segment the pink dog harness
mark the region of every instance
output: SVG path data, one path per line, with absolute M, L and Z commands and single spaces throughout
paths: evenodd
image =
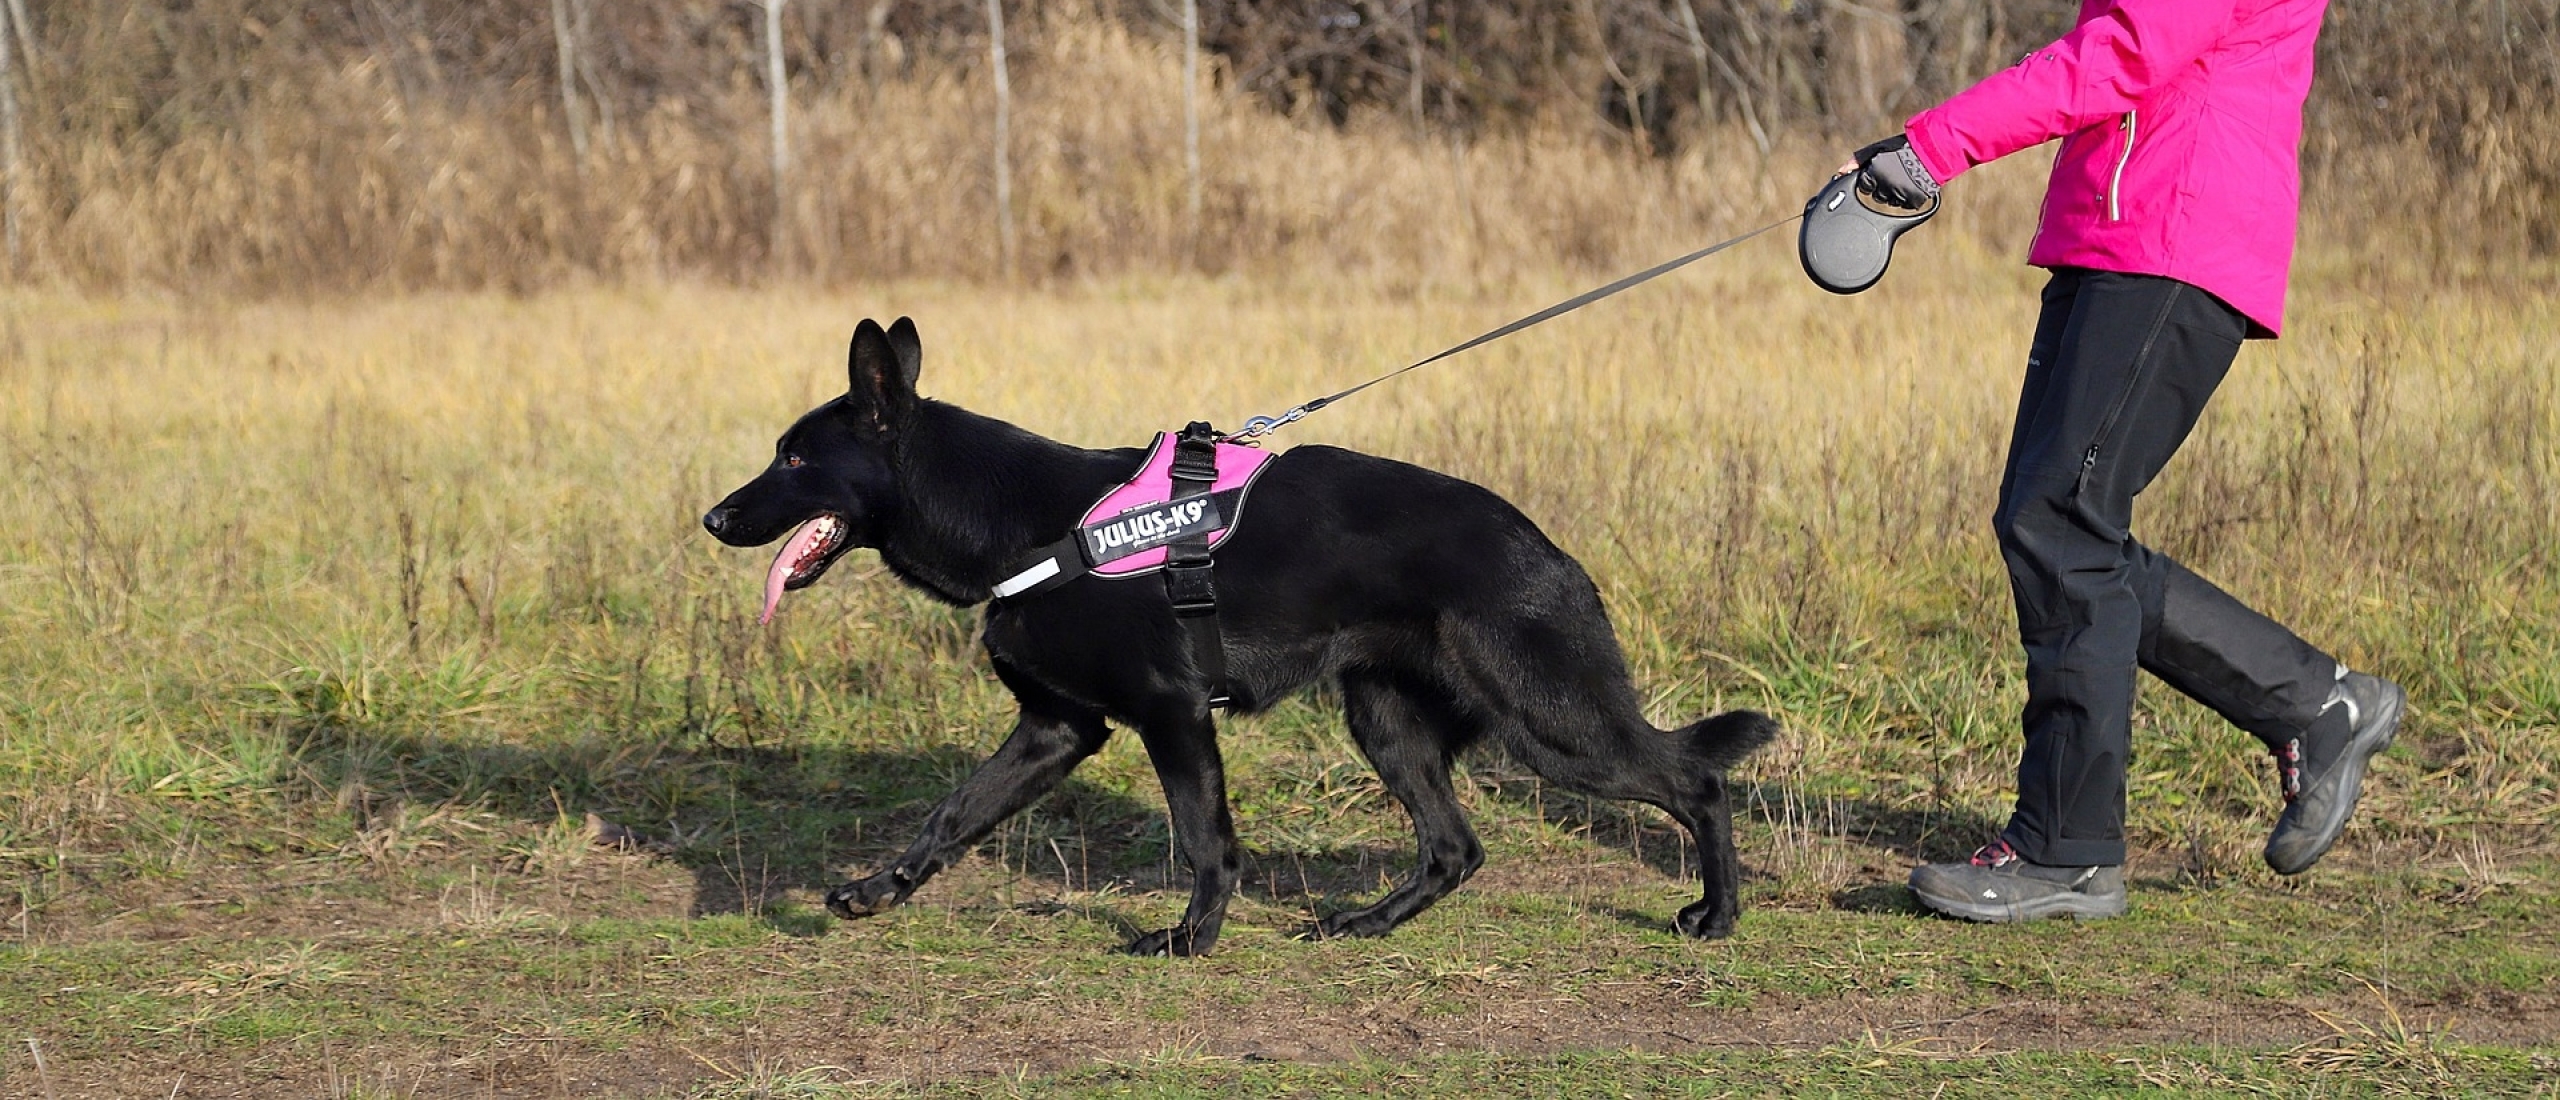
M 1195 663 L 1206 680 L 1211 706 L 1226 705 L 1223 646 L 1217 627 L 1211 552 L 1233 534 L 1250 488 L 1273 456 L 1256 448 L 1221 442 L 1207 423 L 1193 423 L 1181 435 L 1160 432 L 1136 475 L 1098 500 L 1066 537 L 1044 548 L 992 590 L 998 601 L 1035 596 L 1089 574 L 1115 580 L 1161 572 L 1176 614 L 1192 638 Z

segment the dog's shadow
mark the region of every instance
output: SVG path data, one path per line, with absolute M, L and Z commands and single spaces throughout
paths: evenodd
M 497 741 L 462 742 L 319 725 L 301 731 L 299 753 L 316 778 L 341 791 L 360 791 L 359 816 L 396 803 L 469 803 L 535 823 L 569 823 L 593 812 L 610 833 L 593 841 L 638 847 L 691 872 L 691 915 L 753 914 L 791 935 L 820 935 L 834 919 L 795 901 L 885 864 L 915 835 L 931 807 L 981 762 L 981 751 L 952 744 L 906 751 L 825 746 L 633 745 L 604 738 L 536 746 Z M 1189 886 L 1161 804 L 1070 775 L 1055 791 L 999 828 L 977 851 L 1095 919 L 1128 923 L 1112 911 L 1072 900 L 1097 891 L 1183 891 Z M 1470 754 L 1466 774 L 1480 798 L 1478 816 L 1526 815 L 1638 860 L 1672 882 L 1694 882 L 1698 862 L 1685 830 L 1652 809 L 1567 793 L 1497 755 Z M 1917 862 L 1958 857 L 1993 832 L 1994 822 L 1963 811 L 1891 807 L 1861 799 L 1828 799 L 1821 814 L 1804 814 L 1781 784 L 1735 784 L 1734 809 L 1745 837 L 1745 881 L 1776 877 L 1747 841 L 1754 820 L 1780 833 L 1811 830 Z M 1371 902 L 1414 858 L 1400 812 L 1389 803 L 1379 809 L 1399 822 L 1378 841 L 1248 850 L 1241 894 L 1268 904 L 1301 908 L 1317 918 Z M 1910 905 L 1900 883 L 1850 886 L 1832 896 L 1837 909 L 1904 912 Z M 1659 925 L 1661 914 L 1625 914 L 1630 923 Z
M 341 793 L 358 821 L 396 818 L 400 806 L 462 803 L 558 830 L 554 842 L 626 848 L 685 868 L 694 880 L 687 912 L 694 917 L 753 914 L 789 935 L 821 935 L 835 920 L 807 902 L 829 887 L 888 864 L 920 830 L 929 810 L 983 760 L 983 750 L 959 745 L 900 750 L 798 745 L 747 747 L 586 740 L 542 745 L 458 740 L 319 724 L 297 731 L 297 754 L 313 778 Z M 1006 822 L 975 850 L 980 857 L 1036 885 L 1052 899 L 1096 920 L 1129 924 L 1109 906 L 1074 900 L 1098 892 L 1185 891 L 1190 885 L 1161 802 L 1071 775 L 1044 798 Z M 1248 851 L 1244 894 L 1274 904 L 1342 908 L 1361 903 L 1411 859 L 1410 848 L 1356 843 L 1282 851 Z

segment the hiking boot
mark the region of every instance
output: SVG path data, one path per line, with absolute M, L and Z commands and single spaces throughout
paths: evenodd
M 2297 875 L 2309 869 L 2333 846 L 2353 814 L 2370 759 L 2392 742 L 2405 705 L 2405 693 L 2398 685 L 2371 675 L 2343 671 L 2325 709 L 2306 729 L 2273 748 L 2286 805 L 2263 851 L 2266 863 L 2280 875 Z
M 2121 866 L 2059 867 L 2026 862 L 2005 840 L 1997 840 L 1976 851 L 1966 862 L 1922 865 L 1912 872 L 1908 884 L 1919 901 L 1934 911 L 1968 920 L 2005 923 L 2066 916 L 2087 919 L 2119 916 L 2125 911 L 2127 897 Z

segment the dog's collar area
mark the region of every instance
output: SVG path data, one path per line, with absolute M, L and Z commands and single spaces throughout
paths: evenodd
M 1205 422 L 1193 422 L 1179 435 L 1160 432 L 1136 475 L 1100 498 L 1065 537 L 1039 550 L 991 590 L 995 600 L 1018 600 L 1040 595 L 1089 575 L 1118 580 L 1161 571 L 1175 613 L 1191 638 L 1195 664 L 1205 680 L 1212 706 L 1227 706 L 1223 646 L 1218 634 L 1212 552 L 1234 532 L 1253 484 L 1273 456 L 1256 448 L 1227 442 Z

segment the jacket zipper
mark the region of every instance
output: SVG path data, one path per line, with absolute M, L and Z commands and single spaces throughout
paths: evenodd
M 2109 221 L 2121 221 L 2120 196 L 2123 174 L 2134 148 L 2137 135 L 2137 116 L 2135 111 L 2127 110 L 2119 126 L 2125 132 L 2125 141 L 2112 173 L 2107 197 Z

